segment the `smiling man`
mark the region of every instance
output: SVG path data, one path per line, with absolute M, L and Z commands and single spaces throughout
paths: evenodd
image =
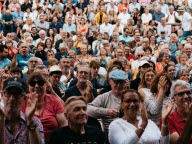
M 58 144 L 85 143 L 91 143 L 89 144 L 95 143 L 100 144 L 104 144 L 104 135 L 100 130 L 86 125 L 88 119 L 87 110 L 87 106 L 86 99 L 82 96 L 73 96 L 69 98 L 68 98 L 66 102 L 65 103 L 65 111 L 66 109 L 65 115 L 68 120 L 69 125 L 65 127 L 61 128 L 58 129 L 53 132 L 50 139 L 50 144 Z

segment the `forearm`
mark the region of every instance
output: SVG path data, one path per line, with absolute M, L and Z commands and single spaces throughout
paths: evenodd
M 30 144 L 41 144 L 42 143 L 40 138 L 39 133 L 37 129 L 37 128 L 33 131 L 29 131 L 29 138 Z
M 10 65 L 11 69 L 15 67 L 16 67 L 16 59 L 17 55 L 15 54 L 12 60 Z
M 165 93 L 163 89 L 160 89 L 157 95 L 157 102 L 158 104 L 162 104 L 163 102 L 164 96 L 165 98 Z
M 192 132 L 192 120 L 189 118 L 188 118 L 182 133 L 177 141 L 177 144 L 189 144 L 190 143 L 190 139 Z
M 5 144 L 5 122 L 6 121 L 2 120 L 0 122 L 0 142 L 1 144 Z
M 161 135 L 164 136 L 165 136 L 169 135 L 169 131 L 168 124 L 167 120 L 162 120 L 162 124 Z

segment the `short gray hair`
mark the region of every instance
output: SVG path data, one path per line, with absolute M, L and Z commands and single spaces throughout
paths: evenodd
M 172 98 L 175 94 L 175 88 L 178 86 L 182 87 L 186 87 L 186 86 L 190 88 L 190 84 L 185 81 L 181 80 L 177 80 L 174 82 L 173 83 L 170 89 L 170 91 L 171 94 L 170 94 Z

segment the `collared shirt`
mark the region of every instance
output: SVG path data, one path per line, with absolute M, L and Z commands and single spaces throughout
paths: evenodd
M 129 11 L 131 14 L 136 7 L 139 11 L 140 10 L 140 6 L 141 7 L 139 3 L 135 2 L 137 3 L 131 3 L 129 7 Z
M 6 121 L 5 124 L 5 130 L 6 140 L 6 144 L 30 144 L 29 137 L 28 129 L 27 126 L 26 117 L 24 113 L 22 111 L 20 114 L 20 125 L 19 129 L 16 134 L 15 136 L 12 134 L 10 126 L 9 126 Z M 37 126 L 37 130 L 38 130 L 41 142 L 41 144 L 44 144 L 44 138 L 43 127 L 40 121 L 37 117 L 34 117 L 34 122 Z
M 169 12 L 169 9 L 167 4 L 158 4 L 157 2 L 157 6 L 160 7 L 161 7 L 161 12 L 165 14 Z
M 13 15 L 13 19 L 16 20 L 23 20 L 24 14 L 22 11 L 18 12 L 17 11 L 12 13 Z
M 113 32 L 113 26 L 109 23 L 106 25 L 104 22 L 101 26 L 100 24 L 100 31 L 103 35 L 105 32 L 109 34 L 109 36 L 111 36 Z
M 120 40 L 124 40 L 127 44 L 128 43 L 131 41 L 131 37 L 130 36 L 126 36 L 126 38 L 124 35 L 120 35 L 118 39 L 120 42 Z
M 70 25 L 66 23 L 63 25 L 63 29 L 67 31 L 68 33 L 72 33 L 70 32 L 72 31 L 76 32 L 76 26 L 77 25 L 73 24 Z
M 46 28 L 47 31 L 49 28 L 49 23 L 46 21 L 42 22 L 38 21 L 36 24 L 36 26 L 40 26 Z M 38 27 L 38 29 L 39 29 L 39 28 Z
M 182 22 L 182 27 L 184 31 L 190 31 L 191 25 L 191 20 L 192 18 L 190 14 L 186 12 L 185 11 L 182 17 L 181 24 Z
M 166 34 L 166 36 L 170 36 L 171 32 L 171 25 L 167 25 L 163 26 L 162 23 L 159 23 L 157 27 L 157 32 L 159 36 L 162 30 L 164 30 Z
M 161 41 L 167 44 L 169 41 L 169 37 L 166 37 L 162 38 L 161 36 L 157 38 L 157 42 L 160 42 Z

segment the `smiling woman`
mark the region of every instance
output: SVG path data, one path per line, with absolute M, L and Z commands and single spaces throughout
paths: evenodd
M 121 107 L 124 113 L 122 118 L 120 119 L 115 120 L 110 124 L 109 129 L 109 142 L 112 144 L 140 144 L 138 143 L 147 144 L 152 144 L 159 143 L 159 139 L 161 143 L 169 143 L 169 132 L 165 130 L 169 129 L 164 127 L 163 126 L 161 134 L 159 129 L 155 123 L 148 119 L 146 110 L 144 102 L 140 107 L 140 100 L 139 98 L 140 96 L 138 92 L 132 89 L 131 89 L 124 91 L 122 94 L 121 103 Z M 166 120 L 170 112 L 170 108 L 166 113 L 164 111 L 165 117 L 162 118 L 164 123 Z M 141 109 L 140 114 L 141 112 L 141 117 L 137 118 L 137 115 L 139 111 L 139 109 Z
M 46 91 L 46 81 L 44 77 L 39 73 L 38 72 L 34 72 L 29 75 L 27 83 L 29 87 L 29 94 L 27 94 L 26 99 L 31 98 L 33 98 L 34 95 L 36 95 L 38 99 L 37 100 L 36 108 L 35 112 L 35 116 L 37 116 L 40 120 L 43 126 L 45 137 L 45 141 L 48 142 L 49 142 L 49 137 L 53 129 L 67 125 L 67 123 L 66 119 L 64 115 L 64 108 L 59 99 L 52 95 L 47 94 Z M 25 111 L 26 109 L 26 104 L 23 104 L 22 107 L 22 111 Z

